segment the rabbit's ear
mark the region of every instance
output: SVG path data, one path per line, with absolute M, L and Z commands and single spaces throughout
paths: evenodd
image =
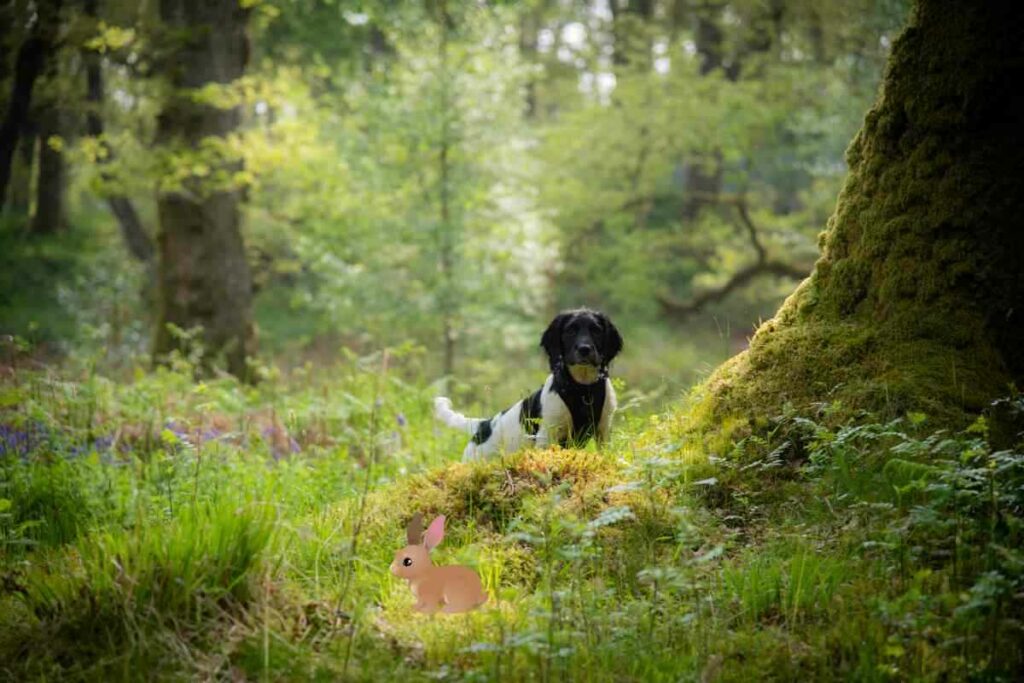
M 428 550 L 435 548 L 442 541 L 444 534 L 444 529 L 445 515 L 439 515 L 430 524 L 424 536 L 424 544 Z
M 416 513 L 410 521 L 407 527 L 407 540 L 409 545 L 414 545 L 420 543 L 422 535 L 422 513 Z

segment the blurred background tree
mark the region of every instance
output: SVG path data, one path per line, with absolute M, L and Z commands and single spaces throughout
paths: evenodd
M 83 354 L 120 367 L 177 349 L 207 355 L 211 365 L 245 376 L 256 352 L 285 364 L 333 360 L 342 346 L 359 352 L 408 343 L 424 348 L 424 374 L 470 382 L 453 390 L 495 399 L 516 396 L 533 382 L 501 380 L 503 368 L 520 365 L 543 372 L 534 347 L 544 320 L 562 306 L 591 305 L 608 311 L 628 333 L 618 373 L 645 393 L 684 386 L 745 345 L 748 334 L 813 267 L 817 245 L 846 169 L 842 154 L 874 98 L 891 39 L 906 18 L 903 0 L 816 3 L 805 0 L 633 0 L 393 3 L 298 0 L 136 3 L 123 0 L 13 1 L 3 5 L 0 177 L 4 182 L 0 331 L 34 340 L 41 354 Z

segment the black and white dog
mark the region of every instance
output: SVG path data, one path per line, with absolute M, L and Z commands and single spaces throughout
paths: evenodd
M 622 348 L 622 337 L 607 316 L 599 312 L 582 308 L 563 312 L 556 316 L 543 334 L 540 345 L 547 352 L 551 372 L 541 389 L 490 419 L 470 418 L 454 411 L 448 397 L 436 397 L 434 403 L 436 417 L 445 424 L 472 435 L 463 453 L 463 460 L 474 460 L 501 453 L 510 453 L 530 444 L 542 448 L 553 444 L 581 446 L 593 435 L 599 445 L 607 440 L 617 400 L 608 373 L 608 366 Z

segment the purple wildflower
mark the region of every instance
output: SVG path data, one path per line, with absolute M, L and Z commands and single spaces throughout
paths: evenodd
M 10 424 L 0 424 L 0 456 L 11 454 L 26 460 L 28 455 L 49 441 L 49 434 L 45 426 L 38 422 L 34 421 L 23 427 Z
M 264 440 L 269 446 L 272 457 L 277 461 L 290 454 L 295 454 L 301 451 L 301 447 L 294 437 L 292 437 L 282 428 L 278 428 L 271 425 L 262 429 L 261 434 Z

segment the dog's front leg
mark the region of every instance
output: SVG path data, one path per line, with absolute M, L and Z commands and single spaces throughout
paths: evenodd
M 605 400 L 595 434 L 595 439 L 598 447 L 602 448 L 609 440 L 612 418 L 617 407 L 617 398 L 610 380 L 606 380 L 606 393 Z
M 572 429 L 572 419 L 570 411 L 560 396 L 549 388 L 551 381 L 550 376 L 548 382 L 545 386 L 542 396 L 540 424 L 536 436 L 536 447 L 542 449 L 557 444 L 562 443 Z
M 542 449 L 550 447 L 557 444 L 562 444 L 569 434 L 569 426 L 561 422 L 555 421 L 549 423 L 545 421 L 540 427 L 536 436 L 536 447 Z
M 599 448 L 603 447 L 608 441 L 610 435 L 612 412 L 606 409 L 603 413 L 598 423 L 595 435 L 596 442 Z

